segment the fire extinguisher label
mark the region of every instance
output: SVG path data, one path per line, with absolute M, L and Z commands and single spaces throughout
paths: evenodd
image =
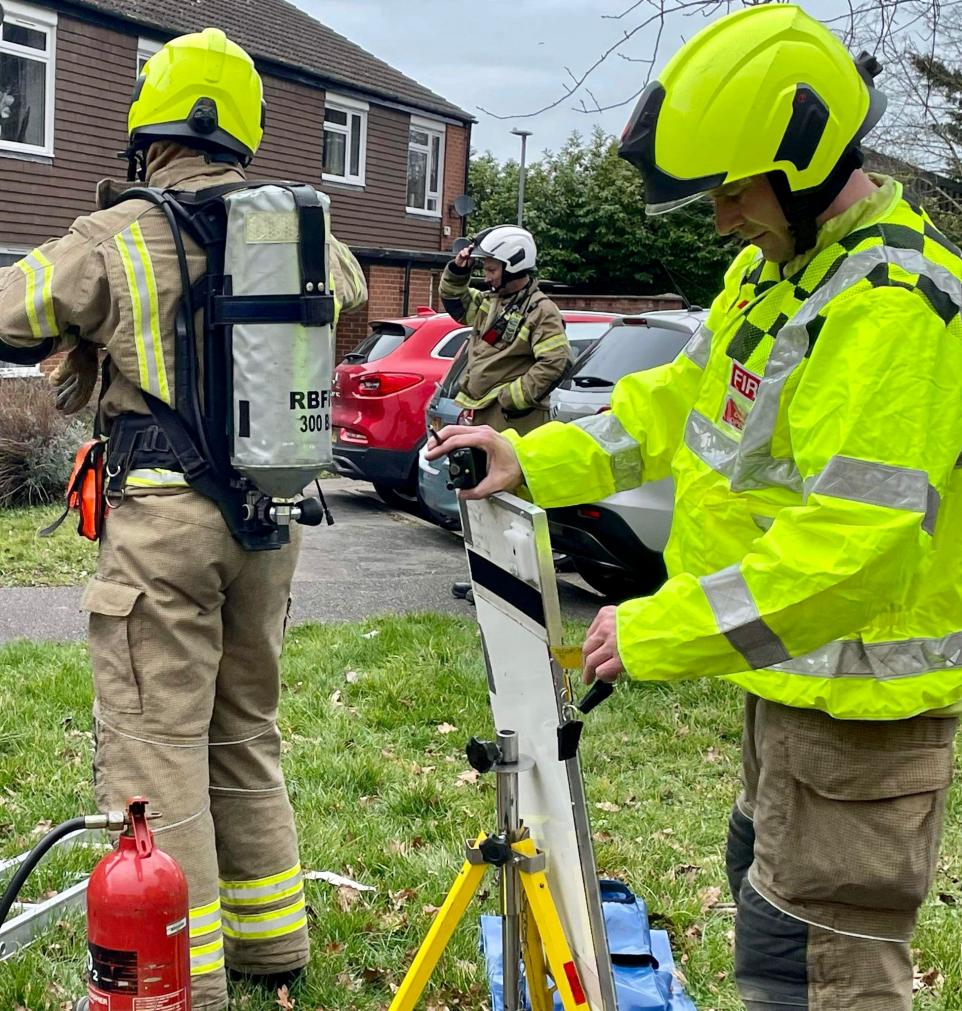
M 188 1011 L 187 991 L 183 989 L 177 992 L 154 997 L 138 998 L 133 1001 L 132 1011 Z
M 136 993 L 138 982 L 137 952 L 109 949 L 90 942 L 88 946 L 88 970 L 90 983 L 99 990 L 109 993 L 115 992 Z
M 188 920 L 185 917 L 166 925 L 166 933 L 168 937 L 173 936 L 186 928 Z

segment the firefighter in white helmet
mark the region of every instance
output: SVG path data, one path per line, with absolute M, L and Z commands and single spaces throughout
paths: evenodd
M 483 231 L 449 263 L 442 278 L 440 291 L 444 306 L 452 317 L 473 327 L 467 350 L 468 364 L 462 376 L 456 402 L 464 407 L 473 424 L 486 424 L 499 431 L 511 428 L 523 435 L 548 421 L 547 395 L 562 379 L 571 361 L 571 351 L 561 315 L 556 305 L 539 288 L 535 275 L 537 248 L 529 231 L 514 225 L 502 225 Z M 487 293 L 469 287 L 472 259 L 482 259 Z

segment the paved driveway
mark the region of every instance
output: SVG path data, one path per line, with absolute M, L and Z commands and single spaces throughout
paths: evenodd
M 293 620 L 297 623 L 316 621 L 355 621 L 374 615 L 434 611 L 471 615 L 473 607 L 452 597 L 449 589 L 453 581 L 465 578 L 466 561 L 460 537 L 407 514 L 396 512 L 383 505 L 366 483 L 334 478 L 322 484 L 336 524 L 307 529 L 294 583 Z M 82 587 L 55 588 L 0 588 L 0 642 L 18 638 L 54 641 L 83 639 L 87 620 L 79 608 Z M 565 576 L 560 583 L 563 614 L 590 621 L 603 601 L 575 577 Z M 69 530 L 57 535 L 70 536 Z

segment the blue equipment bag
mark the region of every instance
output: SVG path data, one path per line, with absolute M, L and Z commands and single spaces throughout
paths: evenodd
M 619 1011 L 695 1011 L 694 1005 L 684 992 L 674 973 L 674 965 L 667 931 L 650 930 L 646 905 L 622 882 L 602 879 L 599 883 Z M 496 916 L 481 916 L 481 939 L 492 998 L 492 1011 L 504 1011 L 503 991 L 501 919 Z M 556 994 L 554 1005 L 556 1011 L 563 1011 L 560 999 Z M 530 1007 L 525 995 L 525 1008 Z

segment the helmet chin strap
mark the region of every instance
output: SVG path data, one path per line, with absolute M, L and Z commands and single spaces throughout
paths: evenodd
M 794 192 L 790 190 L 786 176 L 782 171 L 769 172 L 767 177 L 787 219 L 795 242 L 795 256 L 799 255 L 813 248 L 816 244 L 818 228 L 817 218 L 829 207 L 842 190 L 853 173 L 863 165 L 863 157 L 860 147 L 851 147 L 843 154 L 827 178 L 818 186 L 804 191 Z
M 506 278 L 508 271 L 502 267 L 502 275 L 500 286 L 489 285 L 492 294 L 500 297 L 506 294 L 515 294 L 524 290 L 524 288 L 531 282 L 530 271 L 525 271 L 521 276 L 527 277 L 526 284 L 515 291 L 509 293 L 504 290 L 507 286 L 520 279 L 519 275 Z

